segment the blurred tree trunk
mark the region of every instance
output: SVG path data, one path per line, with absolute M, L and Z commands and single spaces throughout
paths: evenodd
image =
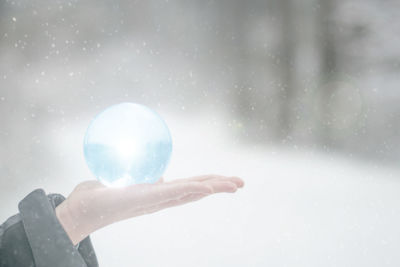
M 236 80 L 234 100 L 235 110 L 239 116 L 243 125 L 243 133 L 254 140 L 265 141 L 266 130 L 261 130 L 259 126 L 260 121 L 268 121 L 268 114 L 275 113 L 270 110 L 259 110 L 256 114 L 253 109 L 257 104 L 258 98 L 267 95 L 262 91 L 268 89 L 264 87 L 257 87 L 252 79 L 251 70 L 257 57 L 265 57 L 265 54 L 257 54 L 252 49 L 252 43 L 249 43 L 251 39 L 249 35 L 253 30 L 250 22 L 257 13 L 253 10 L 248 10 L 250 6 L 258 1 L 246 1 L 236 0 L 233 6 L 232 18 L 235 43 L 235 54 L 236 62 L 234 70 L 234 75 Z M 278 76 L 275 89 L 277 92 L 278 109 L 274 118 L 277 123 L 270 123 L 268 127 L 277 139 L 285 141 L 289 139 L 292 134 L 295 114 L 294 111 L 296 93 L 295 88 L 295 79 L 296 71 L 294 67 L 296 46 L 295 11 L 293 0 L 272 0 L 273 5 L 270 6 L 275 9 L 275 17 L 277 18 L 278 32 L 277 37 L 279 41 L 277 47 L 275 47 L 277 76 Z
M 295 32 L 293 3 L 292 0 L 277 0 L 280 19 L 281 18 L 280 24 L 281 28 L 281 37 L 279 51 L 279 60 L 281 76 L 281 81 L 278 85 L 279 95 L 279 106 L 278 121 L 279 119 L 278 128 L 279 126 L 278 133 L 279 137 L 283 140 L 289 138 L 293 128 L 293 120 L 294 114 L 293 110 L 295 94 L 295 70 L 294 66 L 295 48 L 295 43 L 296 39 Z
M 234 23 L 232 24 L 233 30 L 233 34 L 232 38 L 234 39 L 235 47 L 234 55 L 236 63 L 233 69 L 236 82 L 234 86 L 234 96 L 233 100 L 235 108 L 235 111 L 238 115 L 237 127 L 241 135 L 244 135 L 245 138 L 249 138 L 253 140 L 260 137 L 256 131 L 254 124 L 255 117 L 251 110 L 253 97 L 252 84 L 249 71 L 249 66 L 251 65 L 250 50 L 250 46 L 248 42 L 250 29 L 249 28 L 249 12 L 248 7 L 251 1 L 248 2 L 240 0 L 236 0 L 233 5 L 233 9 L 231 21 Z
M 237 55 L 236 53 L 237 60 L 237 64 L 235 70 L 236 83 L 235 87 L 236 91 L 236 98 L 235 100 L 237 108 L 239 112 L 243 118 L 248 118 L 249 116 L 251 93 L 252 92 L 248 89 L 252 86 L 249 84 L 248 71 L 249 59 L 248 55 L 249 49 L 247 41 L 248 38 L 247 33 L 249 30 L 247 26 L 247 22 L 248 18 L 247 9 L 248 3 L 244 2 L 246 1 L 237 0 L 235 4 L 235 10 L 233 14 L 234 29 L 235 35 L 234 33 L 235 42 L 237 46 Z
M 320 68 L 319 97 L 318 101 L 319 105 L 318 110 L 319 110 L 318 135 L 319 142 L 324 146 L 329 146 L 333 145 L 332 126 L 333 128 L 332 115 L 333 110 L 330 105 L 330 99 L 336 88 L 335 84 L 336 76 L 338 71 L 335 29 L 335 25 L 333 19 L 333 15 L 335 7 L 335 0 L 318 0 L 320 9 L 318 15 L 320 54 Z

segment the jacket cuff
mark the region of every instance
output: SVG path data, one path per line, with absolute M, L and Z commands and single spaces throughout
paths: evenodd
M 89 238 L 85 239 L 80 243 L 79 250 L 75 247 L 60 223 L 57 218 L 54 210 L 57 205 L 61 203 L 65 198 L 60 195 L 50 195 L 47 197 L 43 189 L 37 189 L 29 194 L 20 202 L 18 207 L 22 221 L 32 252 L 35 264 L 38 267 L 56 266 L 63 267 L 77 267 L 98 266 L 96 258 Z M 80 251 L 84 252 L 88 255 L 81 255 Z

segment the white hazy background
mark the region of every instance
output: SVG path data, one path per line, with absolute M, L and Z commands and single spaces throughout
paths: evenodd
M 137 102 L 147 105 L 163 116 L 171 130 L 174 143 L 172 159 L 165 176 L 166 180 L 211 173 L 240 176 L 246 181 L 245 188 L 235 194 L 215 195 L 198 202 L 114 224 L 93 234 L 92 239 L 101 266 L 400 266 L 400 170 L 397 166 L 400 158 L 400 31 L 399 2 L 363 0 L 351 1 L 332 0 L 168 1 L 61 1 L 39 0 L 0 1 L 0 222 L 17 213 L 17 203 L 36 187 L 68 196 L 78 182 L 93 178 L 85 164 L 82 149 L 83 136 L 91 119 L 108 106 L 122 102 Z

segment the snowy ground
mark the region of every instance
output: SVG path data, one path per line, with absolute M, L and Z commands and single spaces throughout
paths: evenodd
M 386 167 L 315 152 L 286 150 L 274 147 L 264 148 L 247 146 L 239 143 L 224 131 L 220 120 L 205 117 L 188 119 L 165 116 L 171 129 L 174 140 L 173 158 L 165 176 L 166 180 L 207 173 L 215 173 L 241 176 L 246 182 L 245 188 L 233 195 L 216 195 L 195 203 L 132 219 L 111 226 L 91 235 L 101 266 L 177 266 L 322 266 L 400 266 L 400 171 Z M 84 163 L 81 148 L 82 138 L 87 122 L 83 120 L 82 124 L 75 124 L 62 131 L 49 131 L 48 139 L 55 151 L 61 151 L 62 156 L 55 159 L 54 168 L 58 168 L 56 178 L 36 180 L 35 185 L 28 183 L 17 192 L 4 192 L 1 199 L 7 203 L 0 214 L 2 221 L 14 211 L 18 199 L 35 187 L 44 187 L 47 191 L 60 192 L 67 195 L 75 184 L 91 176 Z

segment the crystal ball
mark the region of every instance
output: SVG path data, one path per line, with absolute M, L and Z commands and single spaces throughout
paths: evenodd
M 100 182 L 107 186 L 119 187 L 133 184 L 148 183 L 154 183 L 159 179 L 167 167 L 172 151 L 172 142 L 170 132 L 164 120 L 155 112 L 149 108 L 143 105 L 132 103 L 122 103 L 110 107 L 98 114 L 89 125 L 84 138 L 84 154 L 88 167 Z

